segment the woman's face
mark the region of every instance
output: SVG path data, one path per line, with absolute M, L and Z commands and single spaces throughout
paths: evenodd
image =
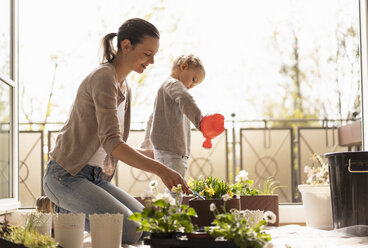
M 159 39 L 149 36 L 145 36 L 145 38 L 143 38 L 142 43 L 136 44 L 133 46 L 131 46 L 127 53 L 127 61 L 129 61 L 129 66 L 131 70 L 136 72 L 139 73 L 143 73 L 147 66 L 154 63 L 154 57 L 157 52 L 159 48 Z

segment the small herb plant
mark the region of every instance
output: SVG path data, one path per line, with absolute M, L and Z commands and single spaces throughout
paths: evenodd
M 247 210 L 241 211 L 233 209 L 229 212 L 221 213 L 216 208 L 215 204 L 210 204 L 210 211 L 214 212 L 215 220 L 211 223 L 215 226 L 206 227 L 205 230 L 214 238 L 225 239 L 229 241 L 233 241 L 238 247 L 245 248 L 260 248 L 268 246 L 268 242 L 271 240 L 271 236 L 265 232 L 265 228 L 268 223 L 275 223 L 276 217 L 272 212 L 268 211 L 264 214 L 264 218 L 256 224 L 253 224 L 249 221 L 245 212 Z M 222 207 L 225 208 L 225 205 Z
M 188 182 L 188 186 L 192 189 L 190 190 L 195 191 L 197 192 L 206 199 L 216 199 L 220 198 L 224 195 L 228 195 L 232 198 L 236 192 L 236 189 L 230 184 L 220 179 L 210 176 L 206 178 L 200 177 L 197 179 L 189 179 Z
M 130 220 L 138 222 L 140 225 L 137 229 L 137 231 L 145 231 L 153 233 L 172 232 L 193 232 L 193 225 L 191 221 L 191 216 L 197 216 L 195 210 L 187 205 L 180 205 L 182 191 L 181 184 L 177 187 L 173 187 L 172 191 L 175 196 L 175 200 L 169 193 L 165 194 L 158 193 L 157 188 L 157 182 L 155 180 L 150 183 L 151 191 L 145 191 L 140 197 L 145 200 L 146 206 L 142 212 L 137 212 L 129 217 Z
M 307 175 L 307 179 L 305 183 L 313 185 L 320 184 L 329 184 L 329 178 L 328 163 L 323 160 L 320 155 L 319 155 L 315 153 L 313 156 L 313 161 L 312 165 L 307 165 L 304 167 L 304 171 Z
M 260 187 L 259 194 L 262 195 L 273 195 L 276 189 L 282 188 L 288 186 L 279 185 L 280 183 L 279 181 L 275 180 L 275 178 L 271 176 L 266 179 L 263 184 L 263 187 Z
M 54 239 L 49 236 L 40 234 L 35 230 L 33 229 L 35 218 L 35 214 L 30 214 L 29 220 L 28 218 L 27 223 L 25 228 L 18 226 L 8 226 L 6 219 L 4 223 L 0 224 L 0 237 L 14 243 L 18 244 L 22 244 L 29 248 L 56 248 L 60 247 L 55 241 Z

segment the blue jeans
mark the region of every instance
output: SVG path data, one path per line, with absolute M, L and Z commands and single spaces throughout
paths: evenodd
M 48 164 L 44 178 L 43 185 L 44 192 L 56 206 L 55 211 L 63 212 L 86 213 L 86 218 L 85 229 L 89 232 L 89 214 L 120 213 L 124 214 L 122 241 L 123 244 L 133 244 L 138 241 L 142 234 L 141 232 L 137 232 L 136 229 L 140 224 L 126 219 L 134 212 L 141 212 L 143 209 L 143 205 L 139 203 L 136 199 L 126 192 L 103 179 L 102 168 L 87 165 L 75 176 L 71 175 L 52 159 Z

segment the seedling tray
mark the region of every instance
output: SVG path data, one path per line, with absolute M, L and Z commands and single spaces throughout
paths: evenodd
M 227 241 L 215 241 L 215 240 L 211 238 L 199 239 L 186 239 L 166 238 L 148 238 L 144 239 L 144 245 L 149 245 L 153 248 L 208 248 L 239 248 L 233 242 Z
M 0 237 L 0 247 L 13 248 L 27 248 L 27 247 L 21 244 L 17 244 L 12 242 Z

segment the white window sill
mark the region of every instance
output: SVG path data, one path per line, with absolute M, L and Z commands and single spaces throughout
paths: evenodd
M 20 206 L 20 202 L 15 199 L 1 199 L 0 202 L 0 214 L 5 214 L 3 213 L 11 212 L 18 209 L 21 205 Z

